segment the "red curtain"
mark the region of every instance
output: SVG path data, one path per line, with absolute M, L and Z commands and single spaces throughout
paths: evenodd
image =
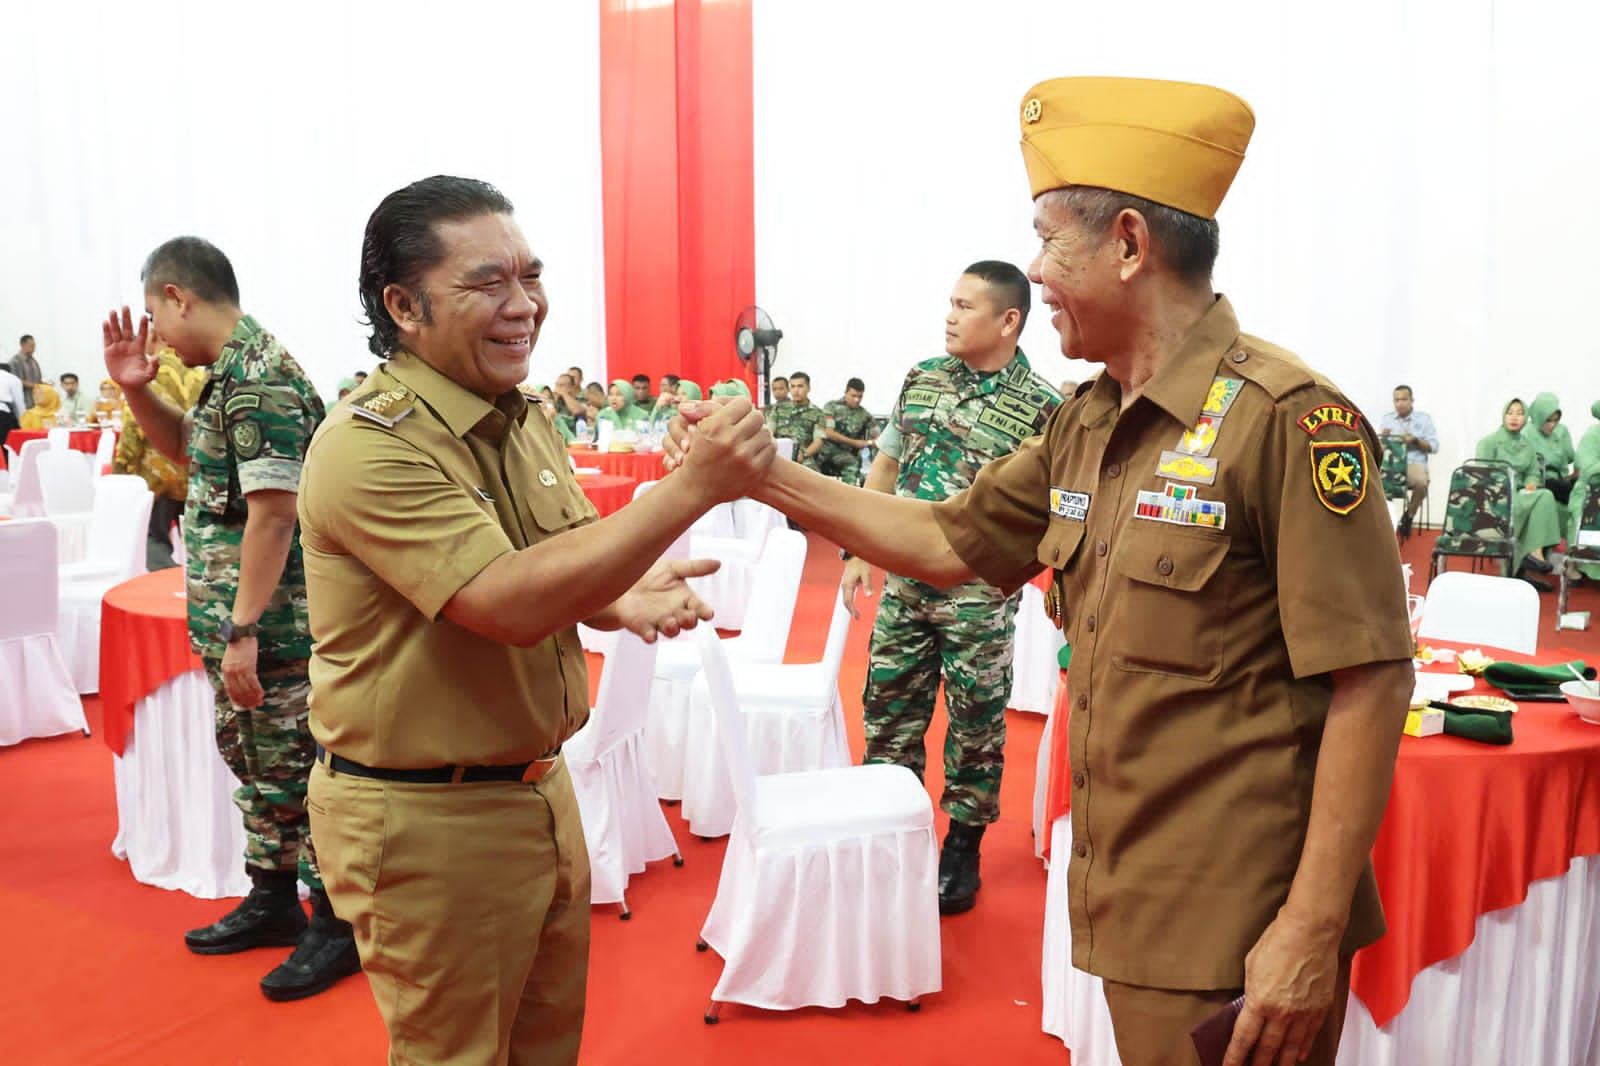
M 601 0 L 601 106 L 608 377 L 675 373 L 705 385 L 723 377 L 746 376 L 733 348 L 733 323 L 739 310 L 754 302 L 752 52 L 750 0 L 681 0 L 643 4 L 626 0 Z

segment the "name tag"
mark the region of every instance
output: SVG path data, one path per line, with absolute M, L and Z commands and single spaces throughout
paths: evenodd
M 920 406 L 929 407 L 936 406 L 941 396 L 938 390 L 924 388 L 914 388 L 906 391 L 904 402 L 906 407 Z
M 1091 498 L 1089 493 L 1068 490 L 1058 487 L 1050 487 L 1050 511 L 1052 515 L 1074 521 L 1085 522 Z

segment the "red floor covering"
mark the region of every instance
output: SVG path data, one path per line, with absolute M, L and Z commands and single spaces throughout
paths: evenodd
M 98 739 L 65 736 L 0 750 L 0 911 L 8 962 L 0 971 L 0 1063 L 21 1066 L 104 1063 L 216 1066 L 384 1062 L 385 1036 L 365 982 L 355 978 L 308 1002 L 278 1005 L 263 1000 L 255 983 L 283 953 L 266 951 L 203 959 L 184 950 L 181 932 L 212 920 L 229 906 L 137 884 L 108 850 L 115 828 L 110 752 Z M 781 1014 L 727 1007 L 720 1025 L 708 1028 L 699 1020 L 721 962 L 692 948 L 715 887 L 724 846 L 694 839 L 671 807 L 667 810 L 688 862 L 681 870 L 657 863 L 629 885 L 634 920 L 619 922 L 613 908 L 596 908 L 583 1062 L 595 1064 L 896 1063 L 1064 1063 L 1064 1049 L 1039 1031 L 1040 934 L 1045 874 L 1033 856 L 1029 827 L 1033 766 L 1043 719 L 1011 713 L 1002 819 L 988 834 L 984 850 L 984 887 L 976 911 L 943 920 L 944 987 L 916 1016 L 891 1003 Z M 805 662 L 819 658 L 839 567 L 833 548 L 814 537 L 788 657 Z M 860 754 L 860 694 L 869 624 L 855 626 L 841 681 L 855 751 Z M 1600 647 L 1595 631 L 1552 633 L 1553 596 L 1545 596 L 1541 642 L 1594 656 Z M 938 796 L 942 711 L 930 734 L 930 791 Z M 1423 584 L 1430 536 L 1404 546 Z M 1572 609 L 1600 609 L 1600 597 L 1591 586 L 1574 593 Z M 98 703 L 87 702 L 91 726 L 98 726 Z

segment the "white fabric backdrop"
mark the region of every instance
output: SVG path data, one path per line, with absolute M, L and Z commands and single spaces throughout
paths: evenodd
M 1257 111 L 1258 132 L 1220 218 L 1224 243 L 1216 284 L 1232 298 L 1247 330 L 1291 348 L 1335 379 L 1375 420 L 1388 408 L 1391 386 L 1408 382 L 1444 437 L 1434 481 L 1436 522 L 1449 470 L 1496 424 L 1505 399 L 1547 389 L 1559 393 L 1575 437 L 1592 421 L 1587 410 L 1600 393 L 1588 308 L 1600 284 L 1600 213 L 1590 209 L 1600 133 L 1582 118 L 1600 106 L 1600 83 L 1590 74 L 1600 8 L 1573 0 L 1362 0 L 1310 7 L 1255 0 L 1206 5 L 1160 0 L 1095 5 L 1034 0 L 931 0 L 914 6 L 816 0 L 755 4 L 757 298 L 785 332 L 777 367 L 810 371 L 819 400 L 835 397 L 850 374 L 866 380 L 868 407 L 886 412 L 907 367 L 942 350 L 942 319 L 956 274 L 971 260 L 1000 256 L 1026 267 L 1036 250 L 1016 117 L 1024 91 L 1038 80 L 1072 74 L 1131 75 L 1211 82 L 1241 94 Z M 1048 378 L 1083 380 L 1093 368 L 1063 360 L 1045 315 L 1037 315 L 1024 332 L 1024 349 Z
M 244 306 L 283 341 L 331 402 L 338 379 L 371 367 L 356 289 L 361 236 L 367 217 L 383 195 L 417 178 L 443 172 L 489 179 L 514 201 L 524 233 L 544 262 L 553 309 L 534 357 L 532 380 L 543 381 L 573 362 L 603 381 L 603 289 L 599 115 L 598 7 L 591 3 L 498 3 L 460 19 L 420 0 L 373 3 L 291 1 L 268 9 L 184 0 L 103 5 L 69 0 L 58 4 L 6 4 L 7 57 L 0 65 L 0 291 L 0 359 L 9 359 L 22 332 L 36 334 L 41 368 L 52 377 L 71 369 L 93 383 L 103 377 L 98 324 L 112 304 L 141 306 L 140 268 L 147 253 L 168 237 L 193 232 L 215 242 L 234 262 Z

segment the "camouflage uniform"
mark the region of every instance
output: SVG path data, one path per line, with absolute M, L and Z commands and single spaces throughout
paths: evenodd
M 804 457 L 804 449 L 810 446 L 823 419 L 822 409 L 809 403 L 802 407 L 790 400 L 775 406 L 769 420 L 770 431 L 776 439 L 788 438 L 794 441 L 794 459 L 813 469 L 817 469 L 816 457 Z
M 949 729 L 944 752 L 946 784 L 940 805 L 956 822 L 979 826 L 998 819 L 1005 732 L 1004 708 L 1011 689 L 1015 608 L 1019 599 L 980 581 L 944 590 L 892 574 L 887 578 L 871 639 L 868 675 L 863 695 L 867 762 L 894 762 L 923 773 L 925 740 L 942 669 Z M 967 489 L 982 466 L 1013 451 L 1042 428 L 1061 400 L 1057 390 L 1032 371 L 1022 351 L 1000 371 L 980 375 L 950 355 L 919 363 L 908 375 L 877 446 L 900 464 L 895 491 L 901 496 L 940 501 Z
M 815 459 L 815 468 L 822 473 L 851 485 L 859 485 L 861 481 L 861 449 L 828 440 L 825 436 L 825 430 L 832 430 L 852 439 L 867 440 L 873 418 L 864 406 L 850 407 L 841 399 L 828 402 L 823 409 L 823 421 L 816 436 L 824 441 Z
M 190 417 L 187 547 L 188 620 L 192 647 L 203 660 L 216 697 L 216 736 L 220 753 L 241 784 L 233 799 L 243 813 L 247 839 L 246 864 L 269 870 L 299 870 L 300 878 L 317 890 L 322 888 L 303 801 L 314 750 L 307 724 L 309 686 L 307 668 L 311 648 L 302 553 L 296 528 L 281 578 L 259 620 L 257 672 L 265 700 L 254 710 L 237 709 L 227 697 L 220 668 L 225 648 L 219 625 L 230 617 L 238 588 L 247 494 L 263 490 L 298 491 L 301 464 L 312 435 L 325 416 L 323 403 L 302 370 L 276 339 L 248 316 L 242 318 L 222 351 Z

